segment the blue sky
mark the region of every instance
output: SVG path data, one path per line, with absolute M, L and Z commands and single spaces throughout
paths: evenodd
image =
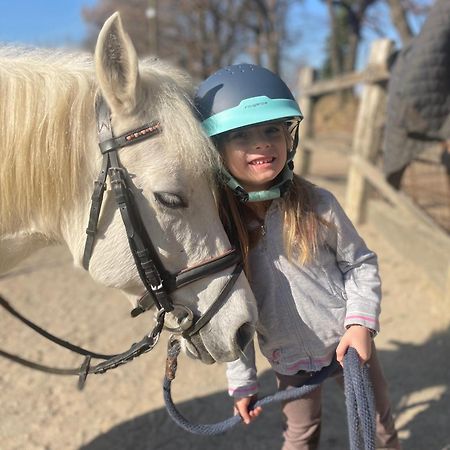
M 11 42 L 29 45 L 51 47 L 76 45 L 86 35 L 86 28 L 81 15 L 82 6 L 92 6 L 97 0 L 0 0 L 0 42 Z
M 97 4 L 96 0 L 0 0 L 0 42 L 17 43 L 28 45 L 48 47 L 67 46 L 75 46 L 85 37 L 87 29 L 81 15 L 82 7 Z M 304 0 L 304 4 L 291 13 L 292 23 L 298 33 L 299 45 L 295 47 L 290 57 L 291 63 L 304 63 L 318 67 L 323 61 L 326 37 L 328 32 L 328 21 L 326 8 L 321 0 Z M 390 38 L 396 39 L 396 34 L 390 27 L 387 10 L 382 4 L 371 12 L 377 16 Z M 375 33 L 365 32 L 364 42 L 360 50 L 360 58 L 362 64 L 371 40 L 376 38 Z M 416 29 L 420 26 L 420 22 L 413 23 Z M 433 0 L 420 0 L 424 3 L 429 3 Z

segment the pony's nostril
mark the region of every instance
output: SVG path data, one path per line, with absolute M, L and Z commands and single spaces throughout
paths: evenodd
M 254 328 L 251 324 L 247 323 L 245 323 L 237 330 L 236 335 L 236 343 L 239 348 L 239 349 L 243 351 L 248 344 L 252 339 L 254 334 Z

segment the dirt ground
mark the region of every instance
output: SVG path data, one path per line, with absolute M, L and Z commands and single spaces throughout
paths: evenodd
M 0 358 L 0 450 L 167 450 L 202 449 L 231 450 L 246 449 L 273 450 L 281 447 L 281 415 L 277 406 L 267 407 L 261 417 L 249 427 L 239 426 L 221 437 L 202 437 L 190 435 L 172 423 L 163 406 L 162 385 L 167 335 L 156 349 L 127 365 L 103 375 L 91 375 L 84 391 L 77 391 L 75 378 L 41 374 Z M 383 309 L 381 318 L 382 330 L 376 341 L 389 384 L 396 421 L 405 450 L 450 450 L 450 308 L 416 267 L 401 258 L 368 223 L 358 228 L 370 247 L 378 253 L 384 289 Z M 0 293 L 12 302 L 17 309 L 56 335 L 98 352 L 111 353 L 125 350 L 152 327 L 151 317 L 145 315 L 131 320 L 127 301 L 117 292 L 96 286 L 83 271 L 74 269 L 67 251 L 60 246 L 37 253 L 13 271 L 0 279 Z M 180 356 L 178 375 L 174 383 L 174 398 L 181 411 L 194 422 L 209 423 L 224 419 L 231 414 L 232 404 L 226 392 L 224 369 L 221 365 L 207 366 Z M 67 367 L 80 365 L 80 359 L 38 337 L 13 318 L 0 312 L 0 348 L 46 364 Z M 324 419 L 321 450 L 343 450 L 348 448 L 343 395 L 333 382 L 327 382 L 324 397 Z M 314 158 L 311 179 L 332 190 L 341 200 L 344 190 L 345 158 L 332 152 Z M 275 380 L 266 363 L 259 355 L 258 364 L 264 395 L 275 391 Z

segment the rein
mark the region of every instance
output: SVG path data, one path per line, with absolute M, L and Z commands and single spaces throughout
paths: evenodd
M 369 379 L 368 368 L 361 365 L 357 351 L 350 347 L 344 358 L 344 380 L 348 426 L 348 430 L 350 441 L 350 450 L 375 450 L 375 435 L 376 431 L 375 418 L 375 405 L 372 387 Z M 180 342 L 172 336 L 168 344 L 168 353 L 166 361 L 166 371 L 163 384 L 163 394 L 168 414 L 176 424 L 184 430 L 194 434 L 210 436 L 225 433 L 243 420 L 238 414 L 217 423 L 211 424 L 193 424 L 181 414 L 174 405 L 171 392 L 171 384 L 175 377 L 177 368 L 177 360 L 180 350 Z M 266 406 L 273 403 L 297 399 L 314 391 L 326 379 L 334 374 L 340 366 L 334 358 L 330 365 L 315 373 L 305 384 L 300 387 L 284 390 L 258 400 L 252 407 Z
M 130 361 L 136 357 L 153 349 L 158 341 L 164 325 L 164 313 L 157 315 L 157 323 L 150 333 L 146 335 L 138 342 L 133 344 L 130 349 L 122 353 L 111 355 L 99 354 L 70 343 L 48 332 L 26 318 L 13 308 L 7 300 L 0 296 L 0 306 L 4 308 L 10 314 L 42 336 L 58 345 L 78 354 L 83 355 L 85 358 L 82 364 L 79 368 L 57 368 L 43 365 L 22 358 L 0 349 L 0 356 L 32 369 L 47 373 L 58 375 L 75 375 L 79 376 L 78 385 L 79 390 L 83 389 L 88 374 L 100 374 L 124 364 Z M 91 359 L 99 359 L 104 361 L 94 366 L 91 366 Z

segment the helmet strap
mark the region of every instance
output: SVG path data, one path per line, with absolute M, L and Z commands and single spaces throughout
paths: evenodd
M 293 129 L 294 133 L 294 137 L 292 142 L 292 146 L 290 150 L 288 153 L 287 159 L 287 163 L 288 165 L 291 161 L 293 166 L 293 160 L 295 155 L 299 140 L 299 126 L 300 122 L 299 120 Z

